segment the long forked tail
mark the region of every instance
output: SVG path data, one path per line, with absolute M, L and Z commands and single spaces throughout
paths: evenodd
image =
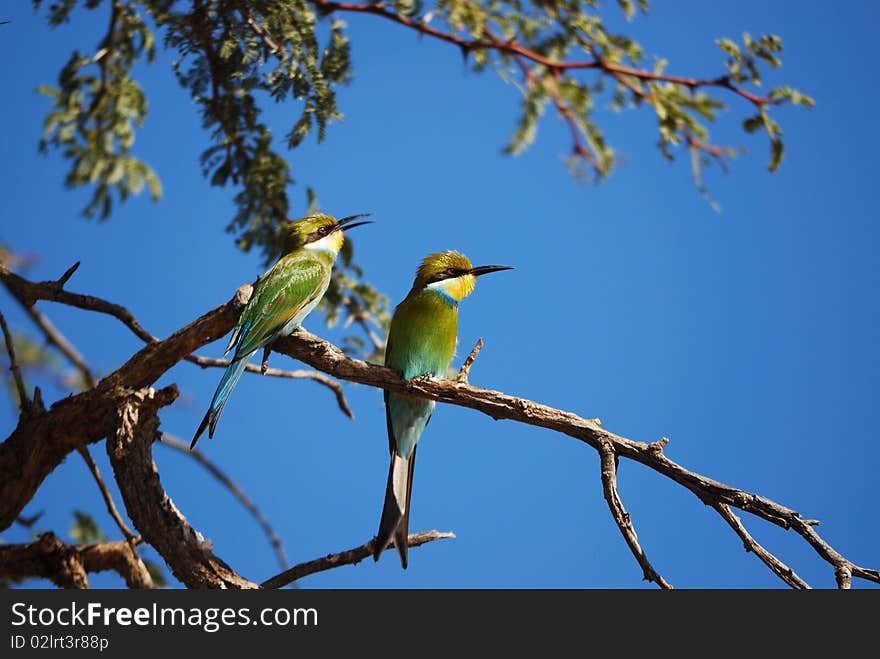
M 412 484 L 416 453 L 415 446 L 408 458 L 401 457 L 396 451 L 392 452 L 383 510 L 378 533 L 375 541 L 373 555 L 375 562 L 393 540 L 400 556 L 402 567 L 407 569 L 408 529 Z
M 235 387 L 247 364 L 249 354 L 230 363 L 223 375 L 214 394 L 211 404 L 200 424 L 193 438 L 190 448 L 194 448 L 199 438 L 207 426 L 209 438 L 213 437 L 214 431 L 222 411 L 230 395 Z

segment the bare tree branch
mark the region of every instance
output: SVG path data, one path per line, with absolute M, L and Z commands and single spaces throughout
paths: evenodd
M 42 332 L 49 343 L 57 348 L 79 372 L 84 383 L 91 387 L 96 386 L 98 381 L 84 357 L 48 318 L 37 309 L 36 305 L 28 306 L 22 303 L 22 307 L 32 320 Z
M 285 48 L 275 42 L 261 24 L 251 17 L 247 17 L 246 22 L 251 29 L 263 42 L 272 54 L 280 59 L 285 59 L 287 56 L 287 52 Z
M 742 540 L 746 551 L 754 553 L 757 557 L 781 579 L 791 587 L 797 589 L 807 589 L 811 587 L 789 567 L 758 543 L 754 539 L 745 528 L 739 517 L 734 514 L 726 504 L 713 503 L 712 506 L 718 513 L 731 527 Z
M 53 323 L 33 305 L 28 307 L 22 303 L 23 308 L 33 321 L 41 330 L 49 343 L 57 348 L 74 366 L 80 373 L 84 383 L 89 387 L 94 388 L 98 383 L 97 379 L 83 356 Z M 135 535 L 123 519 L 119 512 L 97 465 L 94 461 L 86 445 L 77 450 L 90 472 L 100 491 L 108 512 L 122 533 L 129 545 L 133 560 L 142 564 L 142 560 L 135 548 Z M 66 282 L 78 267 L 78 263 L 69 269 L 58 281 L 62 283 Z
M 79 266 L 78 261 L 57 280 L 33 283 L 11 272 L 4 264 L 0 262 L 0 278 L 12 295 L 16 298 L 52 344 L 56 346 L 74 365 L 93 388 L 96 384 L 95 379 L 83 357 L 52 324 L 49 320 L 34 307 L 36 300 L 41 299 L 58 302 L 83 309 L 111 315 L 121 321 L 139 338 L 147 343 L 156 343 L 160 341 L 143 328 L 132 313 L 123 307 L 96 297 L 71 293 L 62 288 Z M 340 410 L 352 420 L 354 415 L 346 399 L 340 383 L 323 374 L 305 370 L 285 371 L 268 367 L 265 371 L 249 363 L 245 370 L 275 377 L 294 379 L 310 379 L 328 388 L 334 393 Z M 203 367 L 227 367 L 230 361 L 194 355 L 186 355 L 185 360 Z M 220 336 L 229 331 L 225 329 Z
M 637 536 L 631 517 L 624 507 L 618 493 L 616 480 L 617 468 L 617 458 L 610 444 L 602 443 L 599 450 L 601 462 L 601 478 L 603 486 L 604 496 L 612 515 L 631 551 L 642 568 L 644 576 L 644 580 L 656 583 L 661 589 L 672 589 L 671 585 L 654 569 L 640 545 Z
M 270 349 L 267 345 L 265 358 L 260 367 L 250 363 L 245 367 L 246 371 L 257 373 L 268 376 L 289 379 L 310 379 L 330 389 L 335 395 L 340 411 L 353 421 L 355 417 L 345 397 L 341 383 L 320 372 L 302 369 L 294 370 L 285 370 L 268 367 L 267 356 Z M 191 355 L 185 360 L 203 367 L 218 367 L 225 368 L 229 366 L 230 360 L 214 358 L 195 355 Z
M 368 319 L 368 314 L 350 296 L 344 295 L 341 301 L 349 314 L 345 326 L 349 326 L 352 322 L 356 322 L 361 328 L 369 340 L 373 347 L 374 351 L 378 352 L 384 350 L 385 343 L 369 324 Z
M 159 392 L 147 391 L 135 392 L 119 405 L 116 430 L 106 439 L 107 450 L 128 514 L 146 541 L 160 553 L 177 579 L 190 588 L 256 588 L 257 586 L 239 575 L 225 563 L 213 554 L 211 543 L 192 527 L 165 492 L 152 459 L 152 443 L 159 433 L 158 409 L 173 402 L 177 390 L 166 389 Z
M 483 346 L 483 340 L 481 336 L 477 341 L 467 358 L 464 361 L 455 379 L 459 383 L 467 384 L 471 368 Z
M 130 529 L 122 518 L 114 502 L 107 486 L 102 476 L 87 447 L 84 447 L 78 450 L 97 484 L 101 493 L 108 511 L 116 524 L 128 541 L 132 540 L 137 536 Z
M 69 545 L 57 539 L 52 532 L 41 535 L 37 540 L 24 544 L 0 545 L 0 578 L 20 579 L 31 578 L 46 578 L 62 588 L 89 588 L 87 573 L 91 573 L 112 570 L 120 574 L 130 588 L 152 588 L 152 579 L 141 561 L 133 559 L 128 543 L 124 541 L 99 543 L 92 545 Z
M 346 565 L 353 565 L 372 555 L 375 538 L 358 547 L 336 554 L 331 554 L 319 559 L 299 564 L 263 582 L 260 586 L 265 589 L 278 589 L 306 576 Z M 435 530 L 408 535 L 408 547 L 415 547 L 439 539 L 456 538 L 455 534 L 451 532 L 440 532 Z
M 35 523 L 44 515 L 44 511 L 40 511 L 30 516 L 18 516 L 15 521 L 23 527 L 28 529 L 32 528 Z
M 38 299 L 42 299 L 62 303 L 66 305 L 109 315 L 115 317 L 126 325 L 140 338 L 146 342 L 156 340 L 142 328 L 131 312 L 123 307 L 92 296 L 72 293 L 62 289 L 64 285 L 78 268 L 81 263 L 77 262 L 66 271 L 58 280 L 38 282 L 31 282 L 11 272 L 4 264 L 0 263 L 0 277 L 8 290 L 26 306 L 32 306 Z
M 570 436 L 600 451 L 607 445 L 616 456 L 637 461 L 689 490 L 703 502 L 723 504 L 748 512 L 783 528 L 793 530 L 834 568 L 839 587 L 847 587 L 853 576 L 880 583 L 880 571 L 855 565 L 834 549 L 815 530 L 816 521 L 802 518 L 798 512 L 771 500 L 685 469 L 664 455 L 665 440 L 652 443 L 636 442 L 603 429 L 597 419 L 591 420 L 529 400 L 459 382 L 422 377 L 407 381 L 391 370 L 346 356 L 340 349 L 301 329 L 273 344 L 273 351 L 284 353 L 334 377 L 391 391 L 475 409 L 496 419 L 507 419 L 556 431 Z M 0 475 L 13 475 L 17 478 L 0 478 L 0 530 L 13 522 L 39 483 L 67 453 L 101 436 L 94 428 L 114 423 L 119 403 L 156 380 L 173 365 L 194 352 L 200 346 L 229 331 L 251 292 L 251 286 L 242 286 L 233 300 L 211 311 L 164 340 L 147 345 L 113 373 L 104 378 L 94 390 L 57 402 L 51 409 L 32 420 L 24 420 L 0 447 Z M 58 291 L 49 283 L 33 284 L 14 275 L 13 286 L 35 299 L 43 295 L 59 297 Z M 8 284 L 10 275 L 0 265 L 0 279 Z M 241 578 L 231 572 L 231 582 Z M 141 533 L 142 526 L 132 517 Z M 83 419 L 91 421 L 84 428 Z
M 615 455 L 636 461 L 685 487 L 705 503 L 712 501 L 729 505 L 796 532 L 814 549 L 821 558 L 833 566 L 840 586 L 845 586 L 848 574 L 880 584 L 880 571 L 855 565 L 830 546 L 814 529 L 815 521 L 803 519 L 798 512 L 764 497 L 728 485 L 688 470 L 666 457 L 663 450 L 668 440 L 648 443 L 634 441 L 603 429 L 597 419 L 585 419 L 572 413 L 496 391 L 482 389 L 451 380 L 439 380 L 423 377 L 407 381 L 391 370 L 346 356 L 340 349 L 301 329 L 290 336 L 278 340 L 273 344 L 272 351 L 284 353 L 337 378 L 478 410 L 495 419 L 506 419 L 545 428 L 568 435 L 600 451 L 605 442 L 610 446 Z
M 13 432 L 0 446 L 0 474 L 10 475 L 0 479 L 0 530 L 7 528 L 31 498 L 42 480 L 72 451 L 103 438 L 115 428 L 117 406 L 135 391 L 148 387 L 170 368 L 202 346 L 229 331 L 250 295 L 251 286 L 241 288 L 232 301 L 217 308 L 161 341 L 149 344 L 136 353 L 123 365 L 102 379 L 94 389 L 57 401 L 47 412 L 20 421 Z M 38 295 L 57 296 L 57 291 L 50 285 L 35 285 L 11 273 L 0 264 L 0 280 L 20 293 L 25 298 L 37 299 Z M 108 304 L 99 300 L 98 308 Z
M 14 343 L 4 316 L 0 312 L 0 325 L 4 338 L 8 355 L 10 360 L 9 368 L 14 380 L 19 400 L 20 413 L 24 416 L 30 412 L 30 400 L 27 395 L 26 388 L 22 376 L 20 368 L 17 362 Z
M 189 444 L 167 433 L 161 433 L 159 438 L 161 443 L 193 459 L 203 467 L 230 492 L 255 519 L 263 531 L 275 553 L 280 569 L 285 570 L 289 567 L 289 562 L 281 539 L 273 529 L 265 517 L 250 497 L 224 472 L 211 461 L 198 449 L 190 449 Z

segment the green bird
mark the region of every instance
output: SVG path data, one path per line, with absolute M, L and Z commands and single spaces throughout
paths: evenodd
M 256 283 L 251 297 L 233 329 L 225 354 L 234 349 L 233 357 L 219 383 L 209 408 L 195 434 L 191 444 L 192 449 L 207 426 L 211 438 L 224 407 L 252 355 L 278 338 L 290 334 L 318 304 L 328 288 L 334 262 L 344 242 L 344 231 L 372 222 L 353 222 L 370 214 L 351 215 L 338 221 L 329 215 L 315 214 L 287 224 L 282 254 L 277 261 Z
M 495 265 L 473 267 L 465 256 L 454 250 L 428 255 L 418 269 L 412 289 L 395 310 L 391 323 L 385 354 L 385 365 L 409 379 L 428 374 L 440 378 L 446 376 L 457 345 L 458 303 L 473 292 L 477 276 L 513 268 Z M 408 526 L 413 474 L 417 444 L 434 410 L 435 401 L 385 391 L 384 397 L 391 460 L 383 509 L 373 554 L 376 561 L 393 540 L 398 550 L 403 568 L 407 568 Z

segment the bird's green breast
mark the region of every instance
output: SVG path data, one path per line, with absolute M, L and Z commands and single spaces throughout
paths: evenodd
M 434 291 L 423 289 L 407 296 L 395 310 L 390 329 L 385 365 L 398 371 L 407 379 L 430 373 L 437 377 L 445 377 L 454 354 L 457 340 L 457 304 L 453 304 L 444 296 Z

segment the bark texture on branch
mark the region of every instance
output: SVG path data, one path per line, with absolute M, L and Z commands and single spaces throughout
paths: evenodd
M 197 349 L 229 331 L 250 295 L 251 286 L 244 286 L 229 303 L 216 308 L 162 341 L 150 343 L 132 356 L 127 362 L 104 378 L 92 389 L 56 402 L 48 411 L 20 417 L 18 424 L 11 434 L 0 446 L 0 475 L 15 475 L 8 478 L 0 478 L 0 530 L 7 528 L 30 500 L 45 477 L 55 469 L 68 454 L 97 441 L 114 432 L 118 405 L 135 391 L 150 386 L 170 368 Z M 37 299 L 58 299 L 60 294 L 55 282 L 31 283 L 9 272 L 0 264 L 0 278 L 15 295 L 32 302 Z M 134 325 L 126 321 L 131 314 L 121 314 L 121 319 L 129 328 L 141 327 L 131 316 Z M 89 302 L 97 299 L 70 293 L 82 307 L 82 298 Z M 117 306 L 98 300 L 97 310 Z
M 116 431 L 107 438 L 107 451 L 129 516 L 146 541 L 160 553 L 177 579 L 190 588 L 256 588 L 257 585 L 240 576 L 224 562 L 213 554 L 211 545 L 197 530 L 192 527 L 163 489 L 158 472 L 152 458 L 152 444 L 159 434 L 158 408 L 173 402 L 177 391 L 166 389 L 155 394 L 143 391 L 131 395 L 119 408 Z
M 0 545 L 0 578 L 12 579 L 45 578 L 63 588 L 89 588 L 87 573 L 113 570 L 121 575 L 129 588 L 153 588 L 152 580 L 143 563 L 133 558 L 131 549 L 127 541 L 107 542 L 84 546 L 67 544 L 59 540 L 51 533 L 45 533 L 32 543 Z

